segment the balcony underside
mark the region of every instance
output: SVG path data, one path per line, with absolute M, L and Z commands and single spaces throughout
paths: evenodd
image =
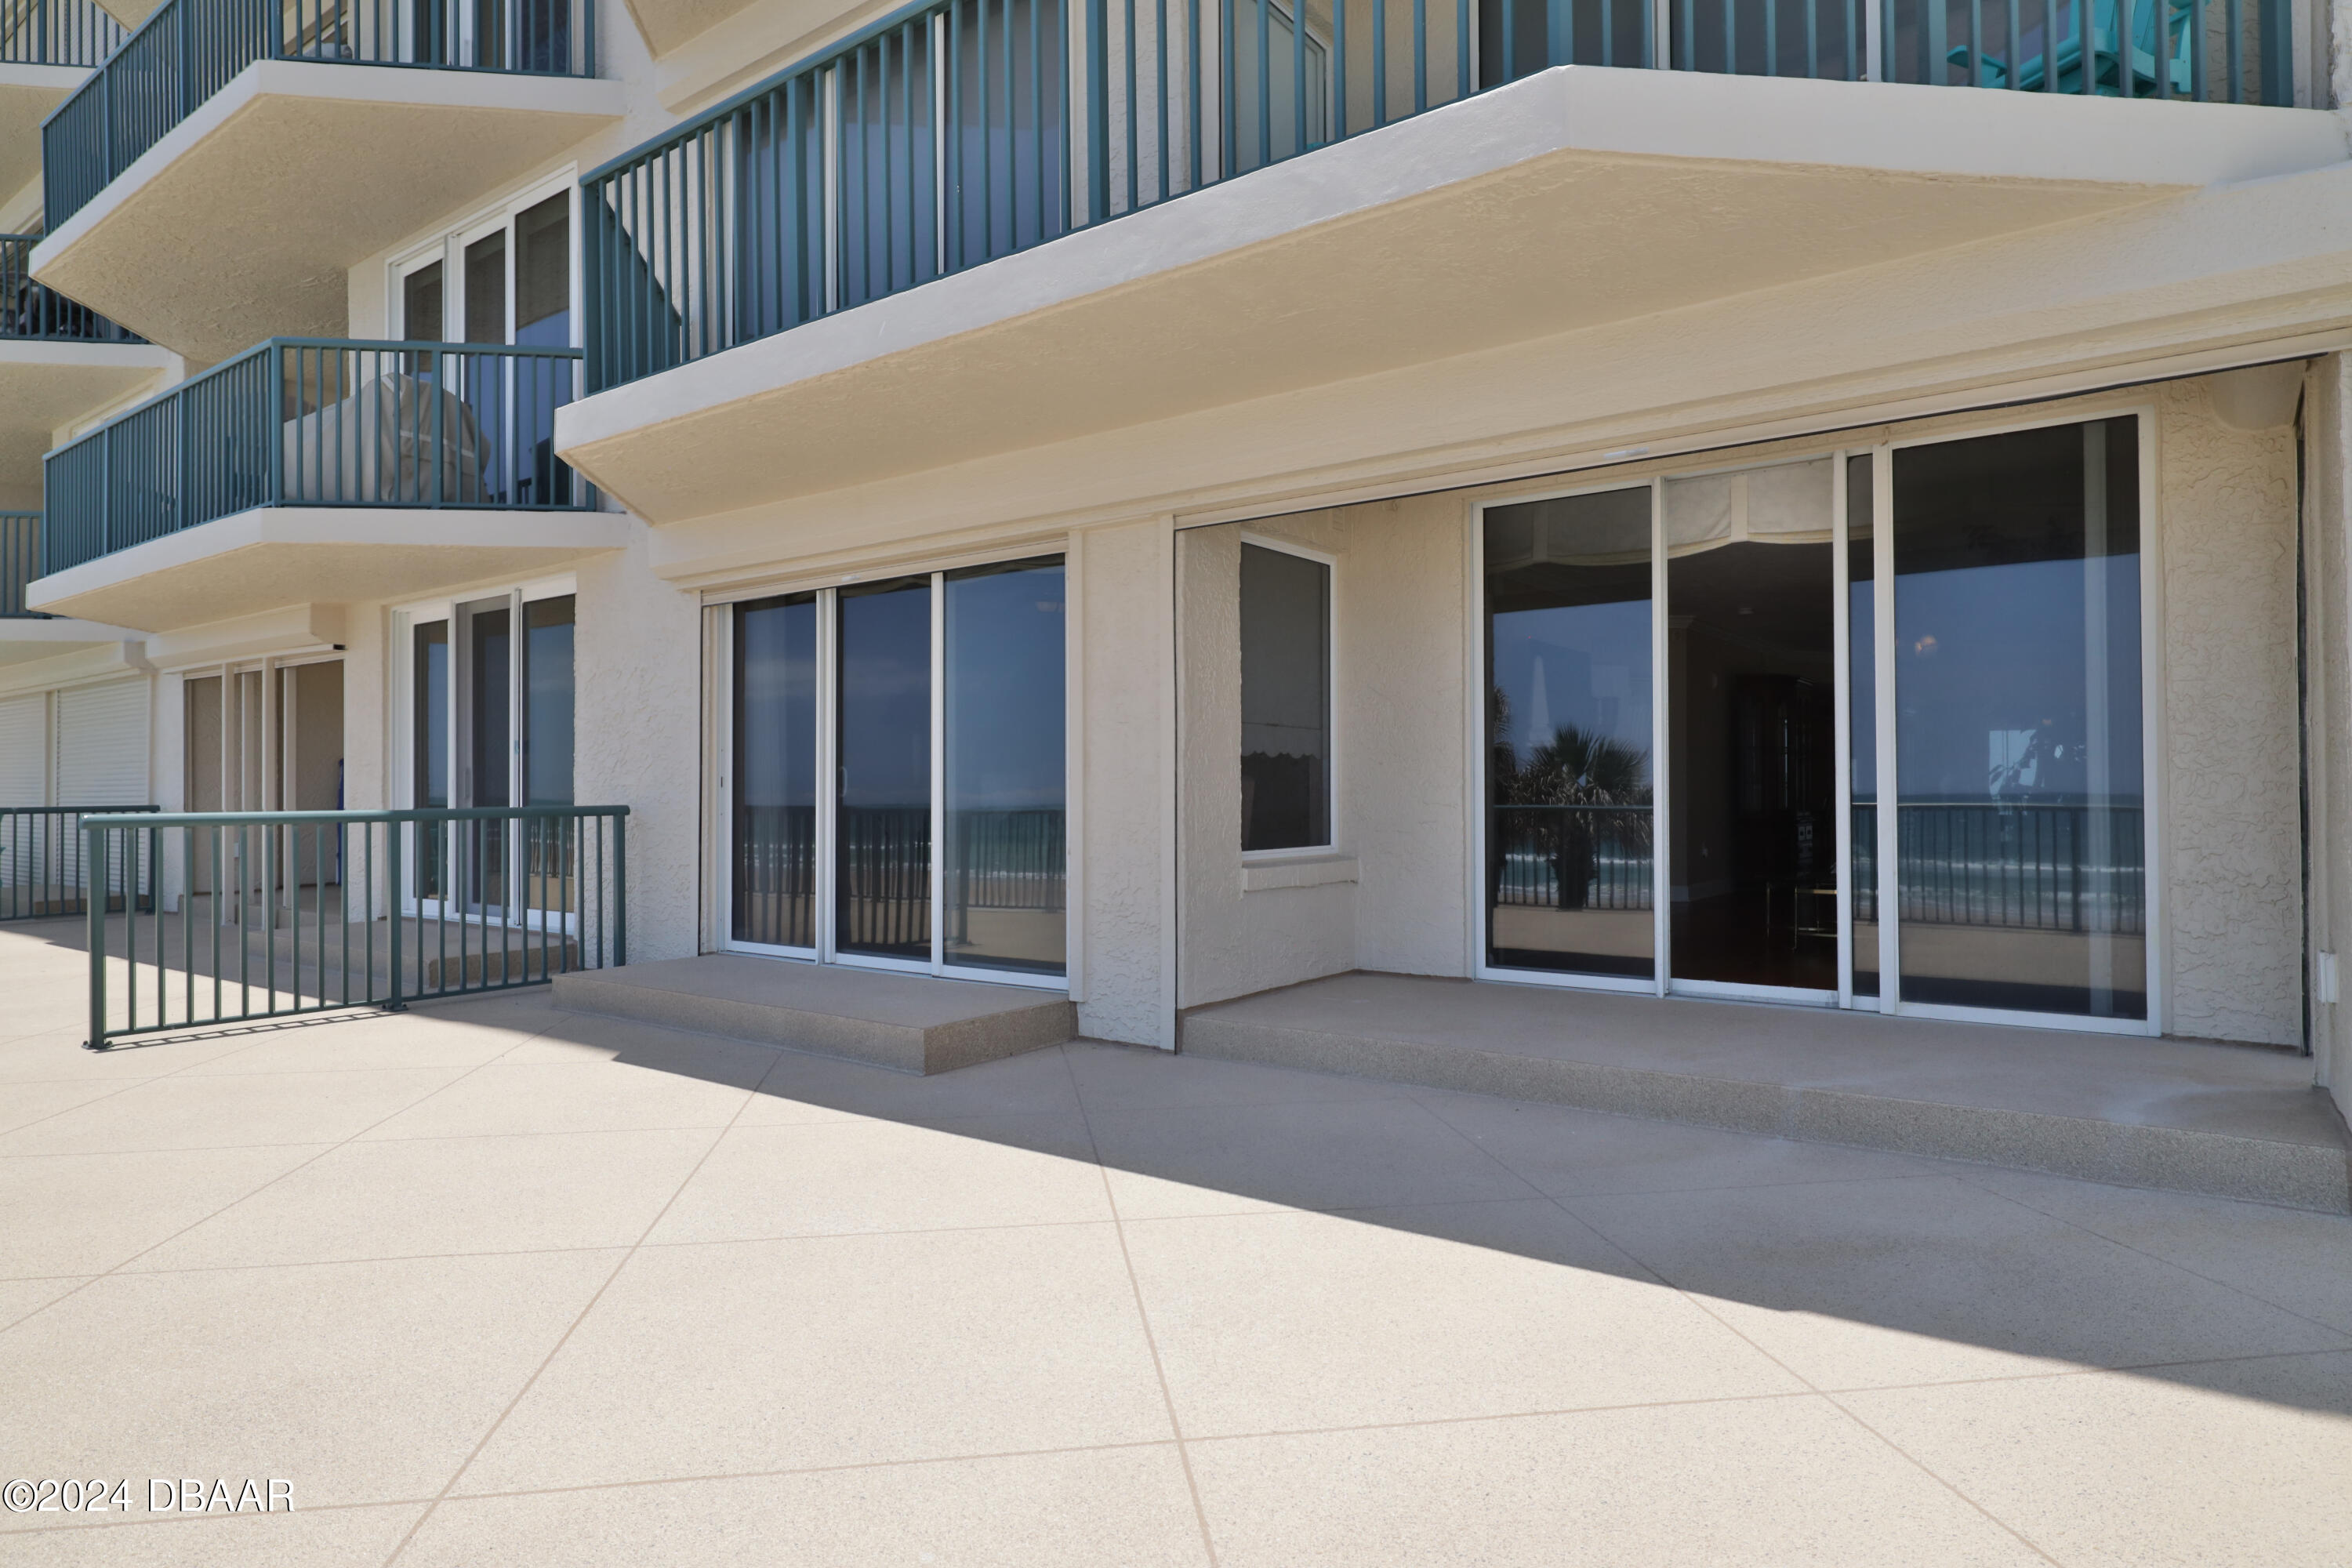
M 2345 158 L 2344 133 L 2332 116 L 2305 111 L 2074 99 L 1928 88 L 1567 68 L 593 397 L 560 412 L 557 446 L 567 459 L 652 522 L 685 521 L 1692 305 L 2179 196 L 2200 185 L 2318 167 Z
M 126 628 L 72 618 L 0 618 L 0 667 L 21 664 L 138 637 L 139 634 Z
M 133 546 L 32 582 L 26 601 L 34 609 L 163 633 L 294 605 L 413 597 L 484 579 L 526 577 L 625 543 L 628 522 L 610 512 L 526 512 L 446 509 L 284 507 L 252 510 Z
M 331 336 L 347 331 L 346 269 L 469 199 L 519 178 L 620 117 L 623 93 L 615 82 L 473 72 L 267 60 L 247 68 L 52 233 L 33 254 L 35 276 L 68 296 L 204 365 L 274 334 Z
M 42 150 L 41 121 L 89 76 L 89 70 L 79 67 L 0 63 L 0 200 L 13 195 L 40 176 Z
M 41 455 L 50 448 L 56 429 L 136 392 L 176 365 L 173 354 L 152 345 L 0 339 L 0 510 L 39 510 L 42 503 Z

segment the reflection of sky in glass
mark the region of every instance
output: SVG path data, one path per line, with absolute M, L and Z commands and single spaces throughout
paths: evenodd
M 1903 799 L 2083 800 L 2092 788 L 2089 765 L 2095 750 L 2105 750 L 2106 798 L 2135 803 L 2143 794 L 2140 724 L 2138 557 L 2130 553 L 2082 561 L 2045 561 L 1898 574 L 1895 586 L 1899 768 Z M 2086 566 L 2105 575 L 2105 671 L 2094 672 L 2086 646 Z M 2094 674 L 2108 711 L 2103 736 L 2091 733 Z
M 1644 778 L 1652 744 L 1650 605 L 1644 601 L 1508 611 L 1493 616 L 1493 679 L 1506 704 L 1507 715 L 1497 715 L 1496 746 L 1508 745 L 1521 763 L 1563 727 L 1616 740 L 1644 755 Z
M 839 600 L 841 803 L 848 806 L 928 807 L 929 798 L 929 590 L 928 579 L 885 592 L 843 593 Z
M 1062 806 L 1065 793 L 1064 571 L 1059 562 L 1030 569 L 949 578 L 947 584 L 945 672 L 949 805 L 951 809 L 1022 809 Z
M 735 756 L 738 808 L 810 806 L 815 802 L 816 605 L 813 596 L 795 602 L 759 604 L 738 608 L 736 623 L 736 700 L 738 715 Z

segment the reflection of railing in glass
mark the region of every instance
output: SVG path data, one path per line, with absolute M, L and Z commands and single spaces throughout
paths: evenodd
M 2142 809 L 2061 803 L 1904 802 L 1897 814 L 1898 877 L 1903 921 L 1927 924 L 2134 935 L 2145 932 L 2146 881 Z M 1877 864 L 1875 805 L 1854 806 L 1855 874 L 1874 885 Z M 2105 865 L 2095 863 L 2091 817 L 2105 814 L 2112 851 Z M 1872 921 L 1878 914 L 1875 885 L 1857 890 L 1856 919 Z
M 732 840 L 733 935 L 737 941 L 770 946 L 808 948 L 815 945 L 815 808 L 808 805 L 755 806 L 736 808 Z
M 927 807 L 844 807 L 838 810 L 839 871 L 837 945 L 873 948 L 929 943 L 930 810 Z
M 1060 809 L 1037 810 L 964 810 L 954 813 L 955 854 L 950 863 L 956 884 L 950 906 L 960 915 L 974 909 L 1063 910 L 1066 899 L 1066 814 Z M 962 932 L 951 930 L 949 940 L 959 940 Z
M 1489 856 L 1494 905 L 1566 910 L 1637 910 L 1654 908 L 1653 815 L 1649 807 L 1541 805 L 1495 806 Z

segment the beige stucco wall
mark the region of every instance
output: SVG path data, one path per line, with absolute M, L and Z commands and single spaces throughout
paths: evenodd
M 2230 428 L 2216 416 L 2207 384 L 2183 382 L 2159 389 L 2158 462 L 2165 627 L 2162 719 L 2166 726 L 2170 1033 L 2288 1047 L 2302 1043 L 2302 915 L 2295 630 L 2295 444 L 2293 426 L 2252 432 Z
M 646 568 L 642 531 L 628 549 L 583 560 L 576 570 L 574 799 L 584 804 L 627 804 L 629 954 L 632 963 L 691 956 L 698 950 L 701 722 L 699 607 L 698 598 L 656 577 Z
M 1232 524 L 1184 531 L 1178 538 L 1179 661 L 1181 722 L 1179 841 L 1183 889 L 1180 921 L 1181 1005 L 1193 1006 L 1357 968 L 1353 844 L 1342 802 L 1334 815 L 1334 854 L 1314 857 L 1316 872 L 1345 878 L 1314 885 L 1247 888 L 1242 849 L 1240 567 L 1243 530 Z M 1252 531 L 1297 540 L 1335 556 L 1334 600 L 1344 605 L 1351 560 L 1345 517 L 1328 512 L 1270 521 Z M 1297 858 L 1281 857 L 1284 868 L 1305 868 Z M 1336 773 L 1345 774 L 1349 759 L 1339 754 Z
M 1071 542 L 1072 575 L 1081 623 L 1081 657 L 1073 670 L 1079 692 L 1079 843 L 1071 891 L 1080 964 L 1073 977 L 1081 1032 L 1094 1037 L 1172 1047 L 1174 1007 L 1173 858 L 1173 540 L 1165 519 L 1090 531 Z

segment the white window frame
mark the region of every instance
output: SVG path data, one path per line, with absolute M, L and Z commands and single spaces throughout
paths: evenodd
M 1036 542 L 929 565 L 891 566 L 806 582 L 706 594 L 704 601 L 705 700 L 705 951 L 1018 986 L 1076 995 L 1080 971 L 1079 908 L 1080 739 L 1075 718 L 1078 672 L 1078 550 L 1076 540 Z M 1062 974 L 952 963 L 944 952 L 945 706 L 944 659 L 945 578 L 951 571 L 1057 556 L 1064 570 L 1064 679 L 1065 942 Z M 928 961 L 842 952 L 835 942 L 838 776 L 838 591 L 864 583 L 924 576 L 929 581 L 930 953 Z M 741 604 L 814 593 L 816 605 L 816 840 L 813 945 L 794 947 L 741 942 L 732 936 L 732 840 L 734 610 Z
M 442 264 L 443 307 L 440 342 L 456 342 L 463 334 L 464 250 L 467 246 L 500 228 L 507 230 L 505 280 L 506 343 L 511 346 L 515 326 L 516 272 L 520 254 L 512 226 L 521 213 L 555 195 L 569 196 L 570 347 L 583 346 L 583 269 L 582 248 L 582 204 L 578 193 L 578 167 L 574 163 L 475 210 L 458 221 L 442 227 L 436 235 L 397 253 L 386 267 L 385 337 L 406 342 L 406 323 L 403 318 L 405 280 L 410 275 L 437 261 Z
M 508 791 L 511 802 L 523 799 L 525 704 L 524 608 L 529 603 L 573 596 L 577 626 L 577 578 L 569 574 L 493 585 L 395 606 L 391 615 L 392 733 L 386 753 L 393 763 L 390 796 L 399 809 L 415 809 L 415 628 L 437 620 L 447 622 L 449 689 L 444 742 L 450 773 L 447 787 L 453 807 L 457 805 L 462 736 L 465 723 L 458 609 L 504 598 L 509 616 Z M 412 885 L 404 889 L 402 913 L 418 919 L 442 919 L 510 929 L 577 931 L 577 913 L 550 923 L 546 912 L 517 908 L 511 900 L 495 910 L 421 898 Z M 510 867 L 504 885 L 511 890 L 522 885 L 518 872 Z M 579 695 L 575 665 L 573 692 L 576 714 Z M 520 855 L 519 843 L 508 848 L 509 860 Z
M 1286 537 L 1243 528 L 1240 542 L 1318 563 L 1326 569 L 1325 666 L 1326 841 L 1317 845 L 1240 851 L 1244 866 L 1331 858 L 1340 855 L 1346 839 L 1341 816 L 1341 745 L 1339 694 L 1341 688 L 1339 622 L 1341 605 L 1339 556 Z M 1237 777 L 1241 759 L 1237 752 L 1234 761 Z
M 2097 400 L 2074 407 L 2048 407 L 2004 420 L 1958 420 L 1948 416 L 1892 427 L 1882 440 L 1790 450 L 1758 443 L 1753 459 L 1692 468 L 1646 464 L 1594 471 L 1594 481 L 1482 495 L 1468 508 L 1466 723 L 1471 973 L 1475 979 L 1565 989 L 1767 1001 L 1924 1018 L 2131 1036 L 2161 1036 L 2167 1025 L 2168 816 L 2165 795 L 2163 557 L 2157 407 L 2152 402 Z M 2126 417 L 2135 418 L 2138 481 L 2147 1018 L 2134 1019 L 1906 1002 L 1900 994 L 1894 607 L 1893 453 L 1900 449 Z M 1672 976 L 1672 768 L 1664 488 L 1667 479 L 1822 459 L 1832 461 L 1839 957 L 1835 992 L 1677 980 Z M 1490 911 L 1486 904 L 1487 805 L 1485 513 L 1492 509 L 1644 487 L 1652 489 L 1652 603 L 1654 944 L 1653 975 L 1646 979 L 1510 968 L 1488 963 Z M 1849 458 L 1871 458 L 1875 772 L 1878 788 L 1879 995 L 1853 994 L 1853 942 Z

